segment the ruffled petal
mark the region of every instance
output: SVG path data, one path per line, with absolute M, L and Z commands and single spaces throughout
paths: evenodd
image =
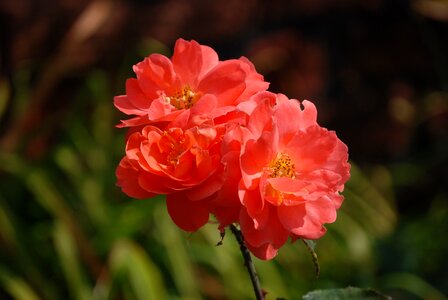
M 305 173 L 322 168 L 327 161 L 334 149 L 337 143 L 337 138 L 334 133 L 316 125 L 307 128 L 306 131 L 300 131 L 293 137 L 291 139 L 287 146 L 288 149 L 292 149 L 287 153 L 295 163 L 296 172 L 301 172 Z
M 285 228 L 301 238 L 312 239 L 319 239 L 326 231 L 325 227 L 322 225 L 326 223 L 333 223 L 336 219 L 336 209 L 334 203 L 327 197 L 321 197 L 320 199 L 293 206 L 278 206 L 278 217 Z

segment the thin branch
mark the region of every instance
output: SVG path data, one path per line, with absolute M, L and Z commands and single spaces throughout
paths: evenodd
M 238 229 L 232 224 L 230 228 L 232 232 L 235 236 L 239 244 L 241 253 L 242 253 L 246 268 L 248 270 L 253 287 L 255 295 L 257 300 L 263 300 L 265 299 L 263 290 L 262 289 L 256 272 L 255 267 L 252 261 L 250 253 L 248 249 L 245 244 L 243 237 L 240 230 Z

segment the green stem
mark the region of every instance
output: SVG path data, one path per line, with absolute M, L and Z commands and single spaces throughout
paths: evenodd
M 265 299 L 263 290 L 262 289 L 256 272 L 255 267 L 252 261 L 250 253 L 248 249 L 245 244 L 243 237 L 240 230 L 238 229 L 232 224 L 230 228 L 232 232 L 235 236 L 239 244 L 240 248 L 247 270 L 248 270 L 253 287 L 255 295 L 257 300 L 263 300 Z

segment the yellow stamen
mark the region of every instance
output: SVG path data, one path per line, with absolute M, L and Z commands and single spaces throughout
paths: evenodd
M 186 86 L 179 91 L 178 91 L 173 95 L 169 97 L 165 97 L 165 101 L 166 101 L 178 109 L 187 109 L 192 107 L 197 100 L 198 98 L 198 93 L 194 92 L 189 86 Z
M 167 137 L 170 142 L 170 152 L 167 156 L 167 162 L 172 165 L 175 166 L 178 164 L 179 158 L 182 153 L 183 153 L 184 149 L 183 150 L 182 145 L 184 142 L 184 138 L 179 141 L 175 140 L 168 132 L 164 131 L 163 134 L 166 138 Z
M 272 178 L 284 177 L 295 178 L 295 167 L 291 159 L 288 154 L 283 153 L 279 153 L 276 158 L 270 163 L 269 168 L 271 172 L 272 173 L 268 176 Z

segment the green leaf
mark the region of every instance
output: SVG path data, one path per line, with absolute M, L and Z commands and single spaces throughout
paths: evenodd
M 302 299 L 305 300 L 367 300 L 382 300 L 391 299 L 393 298 L 384 295 L 373 289 L 369 288 L 365 289 L 354 287 L 348 287 L 343 289 L 336 289 L 318 290 L 307 293 Z

